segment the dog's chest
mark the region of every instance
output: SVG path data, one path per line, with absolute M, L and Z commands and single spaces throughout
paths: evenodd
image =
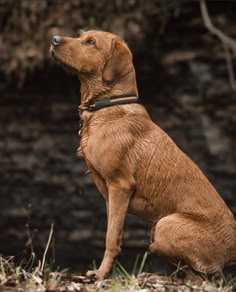
M 83 125 L 80 130 L 79 132 L 80 140 L 79 154 L 89 163 L 86 164 L 91 165 L 95 164 L 93 163 L 94 157 L 96 157 L 99 147 L 101 147 L 98 142 L 97 139 L 94 139 L 94 134 L 89 127 L 86 127 Z
M 80 117 L 79 128 L 78 133 L 80 140 L 79 151 L 80 149 L 80 156 L 85 157 L 86 157 L 86 151 L 88 143 L 89 135 L 89 129 L 88 122 L 89 118 L 85 116 L 85 118 Z
M 82 157 L 86 158 L 86 152 L 88 143 L 88 139 L 89 137 L 87 131 L 86 131 L 82 128 L 81 127 L 79 131 L 80 143 L 80 147 L 79 145 L 80 152 L 80 156 L 84 156 Z

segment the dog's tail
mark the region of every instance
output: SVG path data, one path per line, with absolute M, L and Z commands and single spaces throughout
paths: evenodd
M 235 220 L 234 231 L 234 242 L 232 248 L 231 260 L 232 259 L 231 265 L 236 265 L 236 222 Z
M 231 229 L 231 236 L 227 237 L 229 238 L 228 244 L 229 242 L 228 249 L 227 255 L 228 255 L 226 259 L 225 266 L 229 266 L 236 265 L 236 222 L 234 218 L 234 223 L 233 227 L 231 224 L 231 226 L 233 229 L 233 230 Z M 232 222 L 230 223 L 232 224 Z
M 234 251 L 233 252 L 234 264 L 236 264 L 236 221 L 235 219 L 234 233 L 235 242 L 234 243 Z

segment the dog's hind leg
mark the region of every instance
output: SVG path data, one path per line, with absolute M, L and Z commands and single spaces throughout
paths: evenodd
M 221 245 L 217 240 L 217 234 L 212 234 L 203 222 L 193 220 L 190 216 L 183 214 L 176 213 L 165 217 L 158 221 L 154 228 L 153 241 L 150 246 L 150 251 L 173 259 L 182 260 L 198 272 L 207 273 L 213 273 L 223 268 L 224 262 L 224 257 L 222 256 Z

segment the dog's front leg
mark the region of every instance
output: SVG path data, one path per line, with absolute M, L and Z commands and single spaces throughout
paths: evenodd
M 98 270 L 92 271 L 88 271 L 86 275 L 91 275 L 95 274 L 97 277 L 102 278 L 106 276 L 109 272 L 111 268 L 115 257 L 120 253 L 120 248 L 123 232 L 123 227 L 126 216 L 130 198 L 135 189 L 134 184 L 132 180 L 128 181 L 127 179 L 128 178 L 109 183 L 108 186 L 108 204 L 107 202 L 108 219 L 106 239 L 106 248 L 104 256 L 101 264 Z

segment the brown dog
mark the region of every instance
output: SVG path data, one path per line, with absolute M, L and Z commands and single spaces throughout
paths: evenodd
M 214 188 L 201 171 L 175 144 L 168 135 L 152 122 L 143 106 L 136 103 L 138 93 L 131 52 L 123 40 L 117 36 L 110 33 L 99 31 L 89 31 L 83 33 L 77 38 L 72 38 L 55 36 L 52 41 L 51 54 L 57 61 L 78 74 L 81 82 L 81 99 L 80 112 L 83 123 L 79 152 L 84 158 L 96 185 L 106 201 L 108 218 L 106 241 L 106 248 L 103 260 L 98 270 L 88 272 L 88 274 L 95 274 L 99 277 L 105 277 L 111 268 L 114 260 L 120 250 L 124 222 L 127 212 L 140 216 L 153 225 L 150 251 L 175 259 L 184 261 L 197 271 L 205 273 L 212 273 L 221 269 L 226 265 L 234 264 L 236 260 L 236 225 L 234 217 Z

